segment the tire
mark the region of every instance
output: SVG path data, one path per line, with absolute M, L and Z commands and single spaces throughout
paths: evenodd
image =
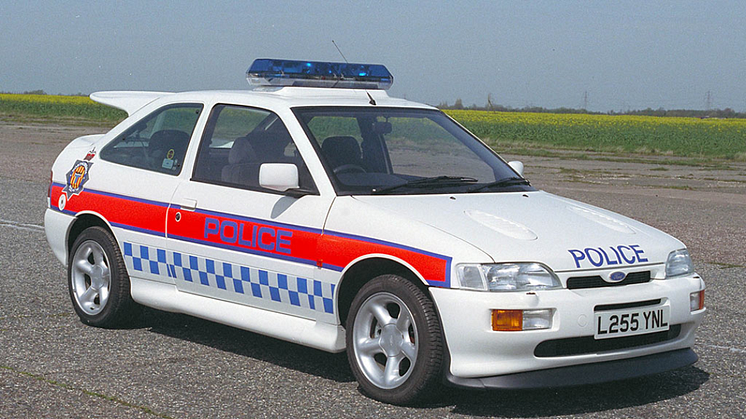
M 135 317 L 140 307 L 132 300 L 130 292 L 130 283 L 122 255 L 115 239 L 108 231 L 98 226 L 88 228 L 77 237 L 71 249 L 68 266 L 68 282 L 69 292 L 75 311 L 83 323 L 96 327 L 109 328 L 125 325 Z
M 432 300 L 413 283 L 402 277 L 394 275 L 381 275 L 364 285 L 353 300 L 346 324 L 346 337 L 348 361 L 363 393 L 382 402 L 400 405 L 411 405 L 437 395 L 442 377 L 443 349 L 441 325 Z

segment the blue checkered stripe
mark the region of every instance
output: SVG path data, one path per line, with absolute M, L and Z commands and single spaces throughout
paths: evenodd
M 174 271 L 167 261 L 167 253 L 165 249 L 158 249 L 151 247 L 124 242 L 124 251 L 125 261 L 130 260 L 134 270 L 159 275 L 166 275 L 170 278 L 175 278 Z
M 299 277 L 295 277 L 273 272 L 210 259 L 178 252 L 125 242 L 124 247 L 125 261 L 130 262 L 133 269 L 137 271 L 166 276 L 172 278 L 219 289 L 256 298 L 268 300 L 316 311 L 333 314 L 334 310 L 333 297 L 335 289 L 335 284 Z

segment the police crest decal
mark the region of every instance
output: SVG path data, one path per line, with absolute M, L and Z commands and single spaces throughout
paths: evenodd
M 89 178 L 89 170 L 93 163 L 87 160 L 77 160 L 70 171 L 66 175 L 66 185 L 62 191 L 66 196 L 68 201 L 72 196 L 80 194 Z

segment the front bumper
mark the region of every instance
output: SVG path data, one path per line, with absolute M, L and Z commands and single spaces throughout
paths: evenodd
M 571 366 L 482 378 L 458 378 L 447 372 L 445 379 L 448 383 L 460 387 L 483 389 L 530 389 L 547 388 L 576 385 L 586 385 L 633 378 L 665 372 L 691 365 L 698 360 L 698 356 L 690 349 L 682 349 L 673 351 L 634 358 Z
M 571 290 L 567 289 L 531 292 L 497 293 L 437 288 L 429 289 L 439 311 L 450 362 L 446 372 L 446 379 L 453 384 L 470 387 L 515 387 L 520 388 L 580 384 L 613 380 L 660 372 L 688 365 L 696 361 L 696 355 L 689 349 L 694 345 L 695 331 L 705 313 L 705 309 L 692 312 L 690 308 L 690 294 L 705 288 L 700 276 L 692 276 L 619 287 Z M 660 299 L 659 306 L 669 306 L 671 331 L 661 339 L 647 340 L 643 338 L 635 341 L 630 345 L 617 345 L 612 342 L 595 345 L 593 339 L 595 324 L 594 308 L 599 305 L 632 303 Z M 497 332 L 492 330 L 490 319 L 492 309 L 554 309 L 553 321 L 551 329 L 511 332 Z M 544 342 L 570 342 L 574 344 L 576 340 L 591 341 L 586 350 L 546 353 L 547 343 L 537 347 Z M 653 368 L 651 364 L 659 365 L 661 369 Z M 626 337 L 605 340 L 617 341 Z

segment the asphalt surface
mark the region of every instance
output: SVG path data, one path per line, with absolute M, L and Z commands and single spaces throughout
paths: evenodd
M 64 267 L 52 256 L 42 228 L 49 165 L 59 150 L 70 138 L 55 137 L 97 131 L 89 128 L 12 127 L 0 123 L 0 347 L 0 417 L 97 417 L 116 418 L 187 417 L 616 417 L 746 417 L 746 266 L 744 238 L 746 231 L 746 165 L 711 168 L 617 161 L 524 157 L 527 176 L 537 187 L 628 215 L 674 234 L 690 246 L 698 272 L 705 278 L 707 315 L 694 346 L 701 359 L 693 366 L 660 375 L 601 385 L 538 391 L 473 391 L 445 388 L 435 402 L 415 408 L 396 407 L 373 401 L 360 393 L 343 354 L 330 354 L 182 315 L 145 310 L 140 321 L 128 329 L 106 330 L 84 326 L 74 314 L 67 290 Z M 32 153 L 34 165 L 27 164 Z

